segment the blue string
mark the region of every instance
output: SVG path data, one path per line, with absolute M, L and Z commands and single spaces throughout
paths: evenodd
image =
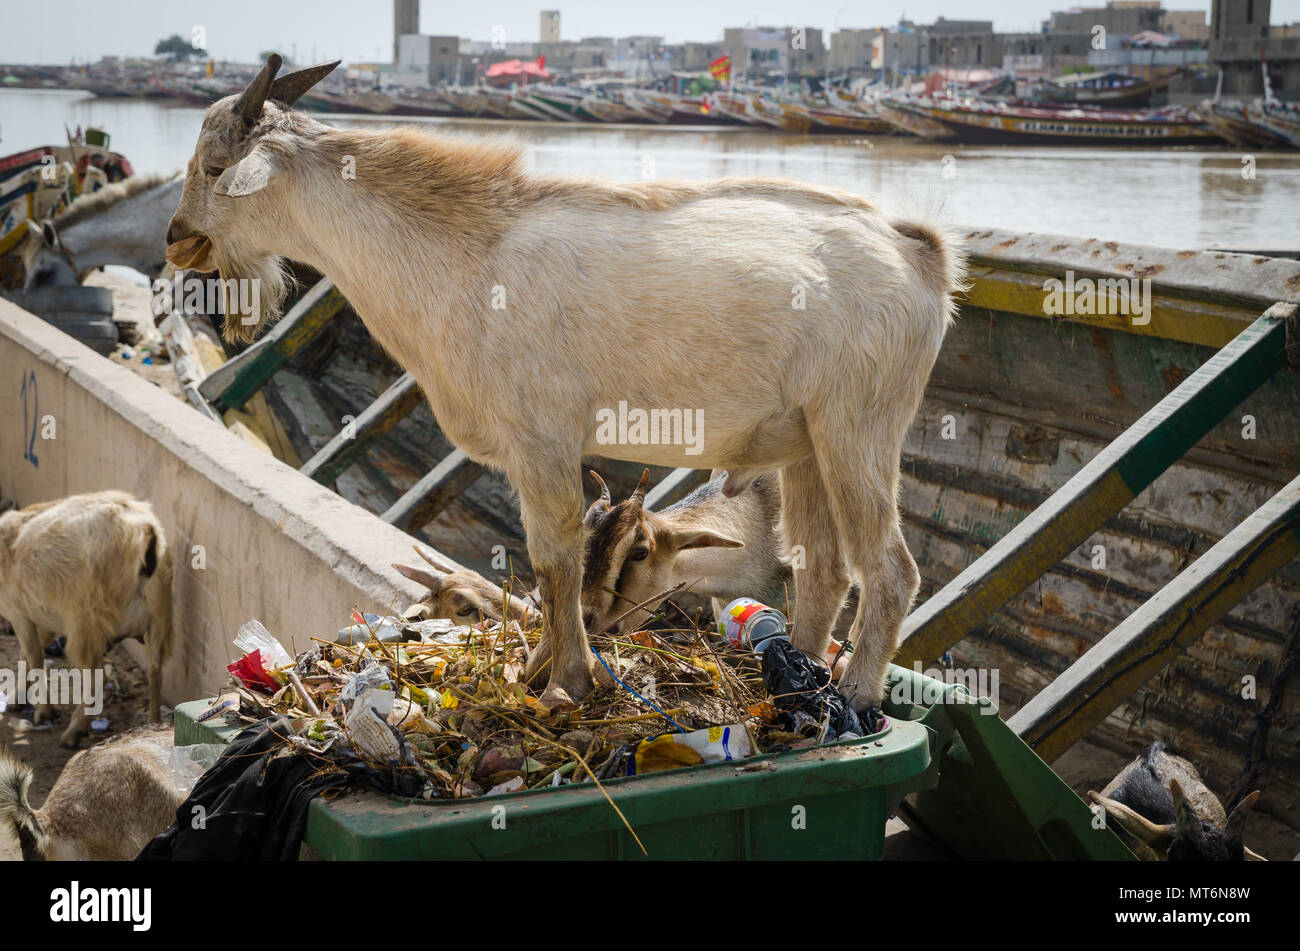
M 591 650 L 616 682 L 638 699 L 651 707 L 682 733 L 688 732 L 670 717 L 660 708 L 652 702 L 643 697 L 618 677 L 604 660 L 594 646 Z

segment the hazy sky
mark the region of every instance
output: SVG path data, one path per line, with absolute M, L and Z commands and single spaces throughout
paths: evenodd
M 351 61 L 392 58 L 392 3 L 379 0 L 15 0 L 5 3 L 5 27 L 0 33 L 0 63 L 67 63 L 73 59 L 94 61 L 104 54 L 151 55 L 156 40 L 176 32 L 188 38 L 196 25 L 204 28 L 208 50 L 217 58 L 252 61 L 261 50 L 275 47 L 291 55 L 295 43 L 298 62 L 338 57 Z M 719 39 L 725 26 L 801 24 L 825 29 L 887 25 L 903 17 L 925 23 L 941 15 L 951 19 L 992 18 L 997 31 L 1035 31 L 1051 11 L 1076 6 L 1101 6 L 1104 0 L 888 0 L 752 0 L 637 0 L 489 0 L 465 3 L 447 0 L 422 0 L 420 31 L 489 40 L 494 26 L 503 26 L 507 41 L 531 42 L 539 39 L 539 9 L 559 8 L 563 39 L 585 36 L 662 35 L 670 42 Z M 1273 0 L 1271 21 L 1276 24 L 1300 20 L 1300 0 Z M 1171 9 L 1209 9 L 1209 0 L 1166 0 Z

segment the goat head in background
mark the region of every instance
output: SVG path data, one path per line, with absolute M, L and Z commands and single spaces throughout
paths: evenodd
M 1170 751 L 1164 743 L 1156 742 L 1126 767 L 1099 794 L 1090 790 L 1088 794 L 1117 826 L 1121 837 L 1141 860 L 1153 861 L 1218 861 L 1265 860 L 1242 843 L 1242 835 L 1249 810 L 1259 798 L 1259 791 L 1248 794 L 1227 814 L 1218 798 L 1207 788 L 1192 762 Z
M 431 566 L 432 570 L 395 563 L 392 567 L 405 577 L 425 586 L 429 592 L 422 600 L 405 611 L 402 616 L 414 620 L 445 618 L 460 624 L 473 624 L 482 620 L 502 621 L 507 618 L 517 621 L 526 628 L 537 621 L 539 613 L 535 605 L 524 599 L 511 594 L 503 598 L 503 588 L 474 571 L 440 563 L 418 545 L 413 547 L 417 554 Z M 507 613 L 503 617 L 503 605 Z

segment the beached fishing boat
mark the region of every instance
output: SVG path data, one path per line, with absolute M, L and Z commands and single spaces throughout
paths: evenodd
M 647 89 L 636 92 L 638 100 L 649 102 L 668 112 L 668 123 L 688 125 L 731 123 L 730 119 L 724 116 L 711 113 L 704 96 L 688 96 L 675 93 Z
M 1274 100 L 1267 100 L 1252 104 L 1246 110 L 1248 119 L 1255 128 L 1272 135 L 1277 142 L 1290 148 L 1300 148 L 1300 107 L 1295 104 L 1287 104 Z
M 0 158 L 0 256 L 16 248 L 26 235 L 28 220 L 40 221 L 56 213 L 81 194 L 93 192 L 103 185 L 120 181 L 133 173 L 129 160 L 110 149 L 110 136 L 102 130 L 91 128 L 79 136 L 70 134 L 68 145 L 39 147 Z M 10 286 L 5 279 L 11 270 L 0 257 L 0 286 Z
M 806 134 L 811 130 L 813 122 L 798 103 L 769 98 L 761 94 L 753 94 L 749 100 L 751 114 L 761 122 L 783 131 L 798 134 Z
M 734 123 L 748 125 L 769 125 L 757 116 L 747 94 L 731 91 L 716 91 L 708 94 L 703 98 L 710 116 L 720 116 Z
M 517 98 L 556 121 L 575 122 L 584 121 L 588 118 L 584 113 L 581 105 L 583 97 L 581 92 L 563 87 L 530 86 L 519 91 Z
M 882 102 L 893 111 L 920 117 L 945 127 L 953 138 L 963 142 L 985 144 L 1098 145 L 1213 145 L 1222 143 L 1224 139 L 1196 113 L 1177 108 L 1138 112 L 1125 112 L 1091 109 L 1052 109 L 966 99 L 960 100 L 891 97 Z
M 874 134 L 888 134 L 895 131 L 894 127 L 881 116 L 869 114 L 863 111 L 830 105 L 814 105 L 805 105 L 801 111 L 813 124 L 813 131 L 825 131 L 841 133 Z
M 1138 109 L 1148 107 L 1155 92 L 1166 87 L 1182 73 L 1180 68 L 1151 79 L 1144 79 L 1121 72 L 1081 73 L 1055 78 L 1041 84 L 1037 88 L 1039 97 L 1049 102 L 1070 104 L 1093 108 Z
M 1281 144 L 1273 133 L 1257 125 L 1249 113 L 1249 108 L 1246 104 L 1226 101 L 1207 101 L 1201 104 L 1198 111 L 1208 125 L 1227 141 L 1237 147 L 1250 148 L 1258 148 L 1269 147 Z
M 615 123 L 625 123 L 646 121 L 643 114 L 625 103 L 592 94 L 584 97 L 580 101 L 580 106 L 583 113 L 597 121 Z

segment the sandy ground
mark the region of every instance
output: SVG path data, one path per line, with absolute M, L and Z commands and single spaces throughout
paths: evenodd
M 0 744 L 31 766 L 35 773 L 29 800 L 38 809 L 66 763 L 76 752 L 59 746 L 60 735 L 68 722 L 66 711 L 61 711 L 58 723 L 34 728 L 31 722 L 31 709 L 21 710 L 11 707 L 0 715 Z M 93 733 L 81 743 L 84 749 L 96 742 L 148 723 L 148 695 L 146 674 L 130 657 L 124 646 L 120 644 L 105 655 L 106 684 L 113 684 L 113 689 L 101 715 L 109 720 L 107 731 Z M 19 641 L 7 625 L 0 625 L 0 669 L 16 670 L 20 657 Z M 9 827 L 0 830 L 0 860 L 16 860 L 20 858 L 17 843 Z

